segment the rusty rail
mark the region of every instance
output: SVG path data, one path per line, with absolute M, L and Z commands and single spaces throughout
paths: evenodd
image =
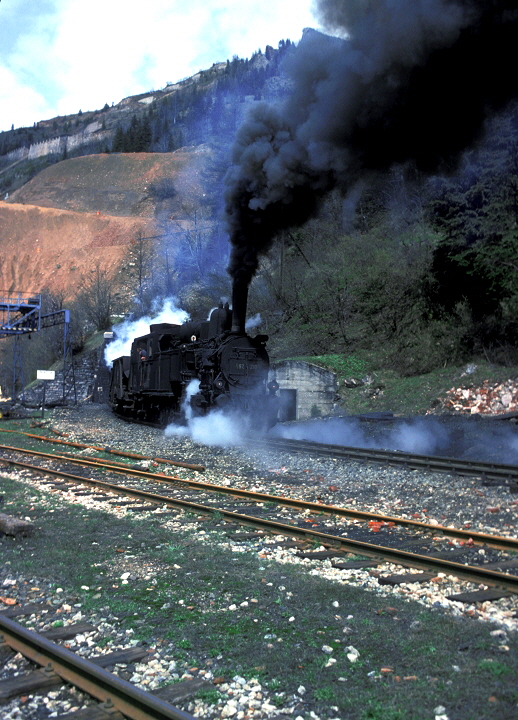
M 204 465 L 185 463 L 185 462 L 156 457 L 152 457 L 139 454 L 120 451 L 107 447 L 90 445 L 78 442 L 67 441 L 24 432 L 22 431 L 0 428 L 0 432 L 18 434 L 34 439 L 51 443 L 59 444 L 84 449 L 91 449 L 96 451 L 116 455 L 122 457 L 126 457 L 130 459 L 147 460 L 162 464 L 168 464 L 202 472 L 206 469 Z

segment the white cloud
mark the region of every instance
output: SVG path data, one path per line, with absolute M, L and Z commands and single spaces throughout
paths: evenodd
M 0 77 L 8 76 L 10 81 L 2 90 L 3 101 L 0 107 L 0 130 L 44 119 L 57 115 L 102 108 L 107 103 L 118 102 L 126 96 L 162 87 L 169 81 L 174 82 L 235 55 L 246 57 L 269 44 L 276 47 L 280 39 L 299 40 L 304 26 L 316 25 L 310 10 L 313 0 L 264 0 L 260 3 L 234 0 L 149 0 L 146 4 L 133 0 L 50 0 L 39 4 L 32 0 L 20 0 L 19 18 L 10 3 L 0 3 L 0 25 L 5 6 L 10 6 L 4 17 L 9 31 L 0 40 Z M 32 14 L 30 24 L 26 22 L 29 7 Z
M 52 109 L 43 96 L 37 90 L 26 84 L 10 70 L 0 65 L 0 115 L 2 120 L 0 130 L 10 130 L 12 124 L 16 127 L 32 124 L 31 118 L 36 117 L 41 119 L 52 115 Z

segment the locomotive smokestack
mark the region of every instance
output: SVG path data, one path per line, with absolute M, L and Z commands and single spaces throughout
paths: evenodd
M 245 334 L 245 328 L 247 307 L 248 291 L 248 282 L 242 278 L 234 277 L 232 291 L 232 325 L 231 332 L 238 334 Z

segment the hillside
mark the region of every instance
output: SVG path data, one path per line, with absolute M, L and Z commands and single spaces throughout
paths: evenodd
M 278 50 L 268 46 L 264 54 L 259 50 L 249 61 L 236 57 L 165 88 L 122 100 L 114 106 L 36 122 L 32 127 L 0 132 L 0 289 L 39 291 L 43 288 L 63 291 L 71 300 L 78 289 L 78 280 L 99 264 L 130 290 L 138 279 L 141 299 L 144 279 L 149 301 L 164 291 L 178 295 L 207 277 L 206 268 L 216 269 L 226 278 L 228 242 L 219 211 L 222 203 L 221 180 L 229 162 L 228 147 L 250 106 L 259 100 L 273 101 L 286 93 L 286 81 L 281 72 L 281 61 L 293 48 L 290 41 L 280 41 Z M 148 261 L 144 278 L 142 256 L 156 253 L 153 271 Z M 35 240 L 53 252 L 44 252 L 44 259 L 34 252 Z M 157 269 L 166 273 L 161 289 L 156 287 Z M 156 243 L 147 243 L 144 254 L 140 238 L 157 238 Z M 201 302 L 210 305 L 215 301 L 212 290 Z M 163 238 L 167 236 L 167 247 L 157 248 Z M 124 258 L 125 265 L 119 276 L 118 269 Z M 201 295 L 195 291 L 197 303 Z
M 27 205 L 0 203 L 0 210 L 0 287 L 4 293 L 18 291 L 38 293 L 45 289 L 55 292 L 63 292 L 66 297 L 71 298 L 81 279 L 99 263 L 111 276 L 115 275 L 132 239 L 138 231 L 147 232 L 148 221 L 140 218 L 113 218 L 90 213 L 76 213 L 68 211 Z
M 163 181 L 173 181 L 176 194 L 176 205 L 180 204 L 183 196 L 195 191 L 196 179 L 207 153 L 184 149 L 171 153 L 126 153 L 90 155 L 63 161 L 47 167 L 27 183 L 10 195 L 6 202 L 37 205 L 41 207 L 61 209 L 77 212 L 100 213 L 113 216 L 154 218 L 157 194 Z
M 257 240 L 257 270 L 250 287 L 248 314 L 261 319 L 257 331 L 269 335 L 269 351 L 273 357 L 375 354 L 373 369 L 388 368 L 407 377 L 480 359 L 515 366 L 518 362 L 518 251 L 517 154 L 518 103 L 513 98 L 479 128 L 477 139 L 432 171 L 424 161 L 423 170 L 412 152 L 426 150 L 431 133 L 413 133 L 408 155 L 386 159 L 382 148 L 365 142 L 353 160 L 362 130 L 354 127 L 361 114 L 350 112 L 351 138 L 338 147 L 341 107 L 333 114 L 321 108 L 296 136 L 305 139 L 310 129 L 318 134 L 323 120 L 334 158 L 288 141 L 291 136 L 277 129 L 296 126 L 306 115 L 299 102 L 320 96 L 305 84 L 311 64 L 334 58 L 340 47 L 335 39 L 308 31 L 296 50 L 289 42 L 256 54 L 249 62 L 235 58 L 179 84 L 92 113 L 37 123 L 37 127 L 0 134 L 0 287 L 23 290 L 62 289 L 71 300 L 87 273 L 99 266 L 126 291 L 113 316 L 133 311 L 149 313 L 155 300 L 172 294 L 192 316 L 202 316 L 220 299 L 229 295 L 229 230 L 222 212 L 225 172 L 244 194 L 228 195 L 248 231 L 233 238 Z M 351 164 L 351 178 L 344 169 L 339 186 L 331 190 L 336 174 L 321 167 L 326 157 L 334 169 Z M 456 136 L 449 115 L 441 119 L 444 137 Z M 374 125 L 368 137 L 379 142 L 383 129 Z M 366 96 L 378 115 L 379 105 L 375 92 Z M 384 109 L 401 120 L 397 112 L 404 102 Z M 261 202 L 248 203 L 251 187 Z M 68 147 L 72 137 L 85 143 Z M 365 160 L 360 181 L 355 174 Z M 416 86 L 417 110 L 422 91 Z M 102 141 L 93 136 L 110 132 Z M 16 152 L 27 151 L 18 162 Z M 291 98 L 279 107 L 277 100 Z
M 185 221 L 185 204 L 200 194 L 199 177 L 208 153 L 185 150 L 172 153 L 93 155 L 63 161 L 48 167 L 0 204 L 0 287 L 4 292 L 17 290 L 39 292 L 44 288 L 65 293 L 65 297 L 72 298 L 82 278 L 99 265 L 115 280 L 122 262 L 131 260 L 130 254 L 138 238 L 157 235 L 155 218 L 166 198 L 168 217 L 181 223 Z M 122 284 L 129 278 L 121 277 Z

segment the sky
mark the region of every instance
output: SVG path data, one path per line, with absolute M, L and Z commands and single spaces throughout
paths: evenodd
M 37 121 L 74 113 L 102 109 L 107 102 L 110 106 L 128 96 L 159 89 L 236 55 L 245 59 L 268 45 L 276 47 L 282 38 L 298 42 L 305 27 L 319 27 L 311 11 L 313 0 L 147 0 L 143 3 L 132 0 L 0 0 L 0 131 L 33 125 Z

